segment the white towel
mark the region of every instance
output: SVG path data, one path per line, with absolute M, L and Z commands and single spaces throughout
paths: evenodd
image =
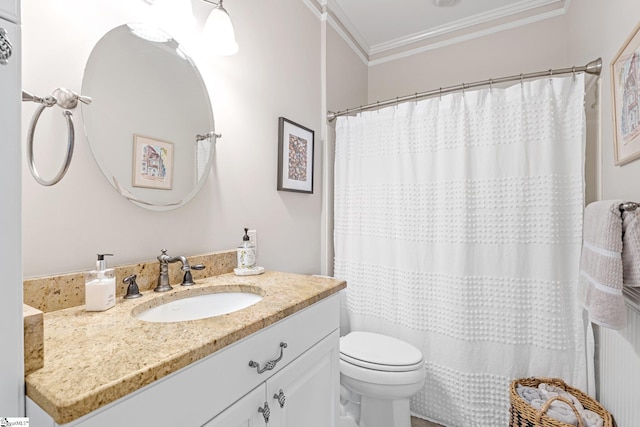
M 542 391 L 537 388 L 533 387 L 525 386 L 518 384 L 516 388 L 516 391 L 519 396 L 529 404 L 534 400 L 546 400 L 546 398 Z
M 560 396 L 572 402 L 576 409 L 583 410 L 584 408 L 578 398 L 572 394 L 561 388 L 547 383 L 539 383 L 538 387 L 543 393 L 547 400 L 551 398 L 556 396 Z
M 626 325 L 626 311 L 622 289 L 623 285 L 622 240 L 622 218 L 619 206 L 623 201 L 600 201 L 589 204 L 585 209 L 584 220 L 583 245 L 580 266 L 580 274 L 578 294 L 582 306 L 588 311 L 590 320 L 599 325 L 615 329 L 620 329 Z
M 557 400 L 552 402 L 550 406 L 544 414 L 554 419 L 567 424 L 574 426 L 576 426 L 578 422 L 577 418 L 573 410 L 567 403 Z M 540 410 L 545 405 L 546 401 L 539 399 L 534 400 L 530 403 L 535 409 Z
M 637 209 L 633 211 L 625 211 L 623 214 L 623 248 L 622 252 L 623 272 L 623 281 L 625 286 L 636 287 L 640 287 L 640 214 Z
M 581 417 L 585 427 L 603 427 L 604 421 L 600 415 L 592 411 L 584 409 L 578 411 Z

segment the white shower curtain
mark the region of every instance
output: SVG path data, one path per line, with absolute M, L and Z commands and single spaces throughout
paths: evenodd
M 336 125 L 335 204 L 335 276 L 347 280 L 346 302 L 351 329 L 384 333 L 410 342 L 424 353 L 427 376 L 424 388 L 412 399 L 411 408 L 419 416 L 449 426 L 499 427 L 508 425 L 509 387 L 511 379 L 532 376 L 556 376 L 583 390 L 586 380 L 582 319 L 576 296 L 582 229 L 584 148 L 584 74 L 563 78 L 550 78 L 517 84 L 509 88 L 468 91 L 339 118 Z

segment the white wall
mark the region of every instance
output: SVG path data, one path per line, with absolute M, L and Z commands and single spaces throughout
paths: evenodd
M 213 105 L 217 131 L 223 135 L 216 148 L 214 168 L 202 191 L 184 207 L 169 212 L 153 212 L 137 207 L 120 196 L 112 189 L 94 161 L 84 135 L 80 111 L 74 111 L 77 141 L 72 164 L 65 178 L 54 187 L 42 187 L 33 181 L 23 161 L 23 233 L 25 278 L 93 268 L 96 252 L 116 253 L 110 264 L 117 265 L 154 259 L 164 247 L 173 255 L 190 255 L 233 248 L 239 244 L 245 226 L 258 230 L 259 264 L 269 269 L 306 273 L 320 272 L 320 226 L 322 182 L 320 127 L 322 123 L 321 98 L 320 21 L 301 1 L 271 0 L 267 2 L 228 1 L 225 6 L 231 16 L 240 48 L 239 53 L 232 57 L 197 56 L 196 60 L 208 86 Z M 22 88 L 41 96 L 49 94 L 59 86 L 80 92 L 85 63 L 95 42 L 110 29 L 127 22 L 141 20 L 148 6 L 143 0 L 64 0 L 60 1 L 30 0 L 23 3 L 24 59 Z M 314 195 L 276 191 L 278 116 L 283 116 L 316 131 Z M 56 170 L 61 159 L 45 153 L 52 150 L 62 152 L 65 142 L 64 122 L 57 112 L 46 111 L 36 135 L 37 165 L 44 170 Z M 195 0 L 192 3 L 200 28 L 211 6 L 204 2 Z M 35 104 L 23 104 L 23 142 Z

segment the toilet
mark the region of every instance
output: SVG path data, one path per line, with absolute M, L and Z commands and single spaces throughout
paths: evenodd
M 370 332 L 354 331 L 340 338 L 340 396 L 341 406 L 340 427 L 410 427 L 410 418 L 409 399 L 421 389 L 424 384 L 426 372 L 424 368 L 423 355 L 417 348 L 401 340 L 388 336 Z

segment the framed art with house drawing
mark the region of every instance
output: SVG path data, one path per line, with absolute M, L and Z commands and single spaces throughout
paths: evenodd
M 614 58 L 610 65 L 612 90 L 614 139 L 614 157 L 616 165 L 622 165 L 640 158 L 640 23 L 633 31 Z

